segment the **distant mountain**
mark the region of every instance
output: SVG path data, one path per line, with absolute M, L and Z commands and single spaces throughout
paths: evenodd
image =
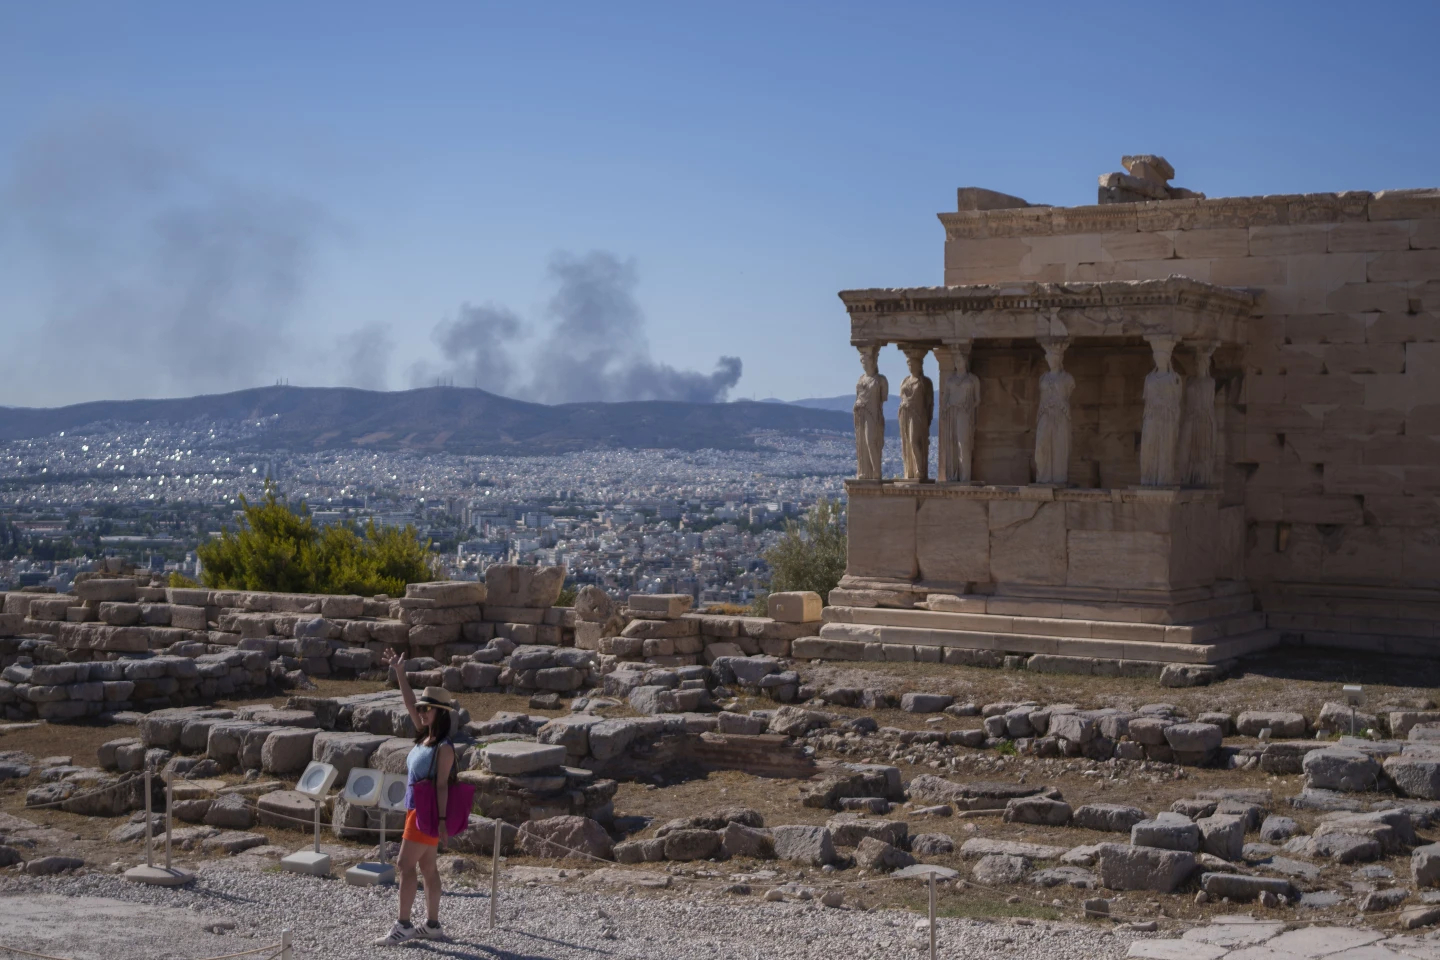
M 393 392 L 340 388 L 273 386 L 217 395 L 155 400 L 100 401 L 57 408 L 0 408 L 0 440 L 24 439 L 80 429 L 88 425 L 107 421 L 188 424 L 206 421 L 273 421 L 257 441 L 260 446 L 296 450 L 339 448 L 523 454 L 611 448 L 749 449 L 756 431 L 852 433 L 851 414 L 790 405 L 745 401 L 713 404 L 665 401 L 547 405 L 519 401 L 471 388 L 439 387 Z
M 836 397 L 808 398 L 791 401 L 773 401 L 811 409 L 834 411 L 842 411 L 852 416 L 852 430 L 853 428 L 853 409 L 855 398 L 854 393 Z M 893 387 L 890 396 L 885 405 L 885 414 L 887 421 L 898 421 L 899 398 Z

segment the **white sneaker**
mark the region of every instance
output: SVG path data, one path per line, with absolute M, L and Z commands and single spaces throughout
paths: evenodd
M 427 921 L 425 923 L 413 925 L 420 938 L 442 942 L 448 942 L 449 938 L 445 934 L 442 926 L 438 922 L 434 923 Z
M 375 946 L 397 946 L 416 939 L 426 935 L 421 932 L 422 925 L 411 924 L 406 926 L 398 921 L 393 924 L 388 934 L 373 941 Z

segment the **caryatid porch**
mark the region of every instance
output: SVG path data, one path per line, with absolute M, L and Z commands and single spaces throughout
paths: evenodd
M 1239 637 L 1253 630 L 1252 601 L 1243 573 L 1244 510 L 1224 490 L 1224 406 L 1216 392 L 1239 366 L 1244 322 L 1256 302 L 1247 292 L 1173 276 L 1167 280 L 858 290 L 841 292 L 863 368 L 856 400 L 857 479 L 848 481 L 850 551 L 846 577 L 831 597 L 831 620 L 880 623 L 934 617 L 887 608 L 921 607 L 970 627 L 1041 629 L 1066 637 L 1196 642 Z M 878 351 L 893 344 L 905 354 L 910 372 L 899 388 L 902 477 L 881 477 L 886 382 L 875 367 Z M 937 477 L 929 476 L 931 425 L 938 415 Z M 938 359 L 938 386 L 922 372 L 927 352 Z M 1203 630 L 1175 629 L 1203 622 Z

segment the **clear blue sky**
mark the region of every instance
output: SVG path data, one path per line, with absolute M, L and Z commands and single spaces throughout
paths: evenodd
M 722 354 L 741 357 L 745 372 L 730 396 L 796 398 L 849 392 L 859 371 L 837 289 L 940 283 L 942 232 L 934 213 L 953 208 L 955 187 L 975 184 L 1058 205 L 1093 202 L 1097 175 L 1117 168 L 1121 153 L 1161 152 L 1177 167 L 1176 183 L 1216 196 L 1440 185 L 1440 4 L 1288 2 L 1159 4 L 997 3 L 639 4 L 12 2 L 0 5 L 0 330 L 7 348 L 0 405 L 48 405 L 102 397 L 179 394 L 274 382 L 407 384 L 451 369 L 432 332 L 467 304 L 500 306 L 542 330 L 550 321 L 553 257 L 603 251 L 632 265 L 653 362 L 709 374 Z M 514 354 L 544 384 L 543 337 L 537 334 Z

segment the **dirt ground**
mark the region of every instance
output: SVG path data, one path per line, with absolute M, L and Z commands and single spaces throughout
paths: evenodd
M 1006 700 L 1128 707 L 1164 701 L 1192 714 L 1208 710 L 1289 709 L 1315 716 L 1323 702 L 1339 699 L 1342 683 L 1364 684 L 1364 710 L 1386 705 L 1428 707 L 1440 696 L 1440 663 L 1293 651 L 1250 660 L 1230 679 L 1210 687 L 1167 690 L 1150 681 L 1064 676 L 918 664 L 826 664 L 800 667 L 805 683 L 948 693 L 978 704 Z M 1212 788 L 1260 788 L 1272 791 L 1272 811 L 1296 818 L 1308 832 L 1319 814 L 1291 809 L 1285 799 L 1301 791 L 1301 777 L 1276 777 L 1260 772 L 1017 757 L 955 747 L 960 769 L 945 770 L 890 757 L 876 746 L 876 755 L 829 756 L 822 749 L 817 760 L 872 760 L 897 764 L 906 780 L 923 773 L 937 773 L 955 781 L 990 780 L 1043 784 L 1058 788 L 1072 807 L 1091 801 L 1128 803 L 1152 812 L 1168 809 L 1173 801 Z M 764 779 L 738 771 L 705 772 L 672 769 L 651 782 L 622 782 L 614 803 L 620 823 L 644 838 L 668 820 L 737 805 L 758 809 L 767 824 L 824 823 L 834 813 L 800 805 L 798 781 Z M 831 873 L 768 862 L 734 860 L 724 863 L 646 864 L 643 873 L 667 872 L 675 882 L 669 890 L 637 888 L 636 896 L 669 896 L 680 890 L 722 890 L 746 878 L 755 897 L 776 883 L 795 880 L 821 888 L 844 884 L 848 903 L 925 908 L 924 886 L 860 877 L 855 869 Z M 140 843 L 112 843 L 106 837 L 124 818 L 104 819 L 23 807 L 26 791 L 40 782 L 39 766 L 27 778 L 0 782 L 0 811 L 40 825 L 31 857 L 55 853 L 83 857 L 92 868 L 117 870 L 144 861 Z M 991 889 L 966 881 L 941 886 L 938 909 L 956 916 L 1074 917 L 1090 891 L 1017 885 Z M 898 806 L 888 817 L 907 820 L 911 834 L 945 833 L 958 847 L 970 837 L 992 837 L 1069 847 L 1126 838 L 1074 828 L 1002 824 L 1000 817 L 919 817 Z M 96 748 L 106 740 L 135 735 L 135 728 L 117 724 L 54 724 L 0 735 L 0 753 L 18 750 L 36 759 L 68 755 L 78 765 L 94 765 Z M 1229 905 L 1196 906 L 1192 892 L 1184 896 L 1119 895 L 1113 911 L 1136 918 L 1199 918 L 1234 908 Z M 1358 867 L 1316 862 L 1323 868 L 1318 880 L 1296 881 L 1301 890 L 1333 889 L 1352 894 L 1387 882 L 1356 873 Z M 486 719 L 498 710 L 559 715 L 567 711 L 534 711 L 525 695 L 459 694 L 473 719 Z M 928 717 L 900 712 L 827 707 L 841 715 L 870 714 L 883 726 L 935 729 Z M 274 845 L 291 851 L 306 846 L 308 831 L 255 827 Z M 378 683 L 320 680 L 315 694 L 335 696 L 381 689 Z M 374 845 L 338 842 L 327 832 L 322 838 L 340 861 L 361 860 Z M 446 882 L 478 882 L 488 867 L 478 862 Z M 1378 861 L 1401 879 L 1408 877 L 1408 856 Z M 957 854 L 926 858 L 970 875 Z M 944 718 L 940 729 L 978 726 L 978 718 Z M 224 706 L 264 702 L 283 706 L 284 695 L 257 700 L 225 701 Z M 544 862 L 511 856 L 508 866 L 546 866 Z M 176 850 L 177 860 L 192 863 L 202 854 Z M 1354 916 L 1353 902 L 1335 909 L 1338 915 Z M 256 858 L 257 868 L 274 869 L 273 862 Z M 1328 911 L 1306 910 L 1306 917 L 1319 918 Z M 772 707 L 768 701 L 753 701 L 746 707 Z M 1246 905 L 1258 916 L 1268 913 L 1257 905 Z M 1293 907 L 1274 913 L 1294 919 Z

